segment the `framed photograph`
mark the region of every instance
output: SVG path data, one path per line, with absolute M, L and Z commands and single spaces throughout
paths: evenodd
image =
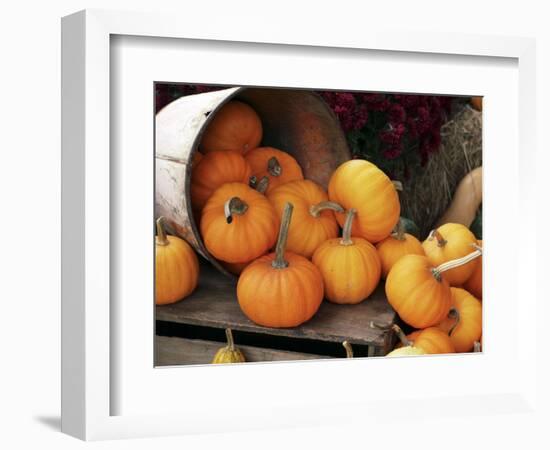
M 85 440 L 250 430 L 370 421 L 395 413 L 396 405 L 414 405 L 415 414 L 424 418 L 500 414 L 536 414 L 536 358 L 524 345 L 537 339 L 528 312 L 536 309 L 537 295 L 529 268 L 519 262 L 535 255 L 535 241 L 510 248 L 506 230 L 537 227 L 530 171 L 534 170 L 535 41 L 513 37 L 481 37 L 440 33 L 389 33 L 382 29 L 331 38 L 313 26 L 307 38 L 289 31 L 275 35 L 225 26 L 207 31 L 164 14 L 121 13 L 92 10 L 65 17 L 62 23 L 63 84 L 62 239 L 62 431 Z

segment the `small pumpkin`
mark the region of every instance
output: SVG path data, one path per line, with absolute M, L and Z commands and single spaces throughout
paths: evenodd
M 465 225 L 453 223 L 446 223 L 431 232 L 427 239 L 422 244 L 426 255 L 432 265 L 437 266 L 446 262 L 466 256 L 477 246 L 477 241 L 474 235 Z M 447 272 L 445 276 L 450 285 L 455 286 L 462 285 L 472 274 L 475 268 L 475 263 L 473 260 L 467 264 L 459 266 Z
M 452 310 L 449 314 L 438 326 L 441 329 L 449 334 L 457 352 L 468 352 L 472 350 L 475 342 L 480 341 L 482 333 L 482 309 L 481 302 L 464 289 L 458 288 L 451 288 L 452 298 Z
M 192 293 L 197 286 L 199 273 L 199 265 L 197 256 L 191 246 L 185 241 L 175 236 L 166 235 L 163 225 L 164 217 L 159 217 L 156 222 L 157 234 L 155 241 L 155 304 L 162 305 L 174 303 L 183 299 Z
M 455 353 L 454 344 L 446 332 L 436 327 L 429 327 L 422 330 L 416 330 L 405 337 L 410 341 L 413 342 L 415 346 L 423 349 L 428 354 L 444 354 Z
M 242 155 L 234 151 L 214 151 L 203 156 L 199 163 L 193 168 L 190 189 L 192 206 L 195 211 L 200 213 L 206 202 L 215 190 L 223 184 L 230 182 L 235 182 L 248 183 L 251 173 L 250 167 Z
M 477 298 L 477 299 L 482 300 L 482 295 L 483 291 L 482 287 L 482 255 L 475 262 L 475 267 L 472 274 L 464 284 L 463 287 Z M 480 247 L 484 246 L 482 240 L 478 240 L 478 246 Z
M 464 257 L 450 261 L 435 267 L 426 256 L 414 255 L 406 255 L 399 259 L 391 269 L 386 280 L 385 291 L 390 304 L 404 322 L 416 328 L 421 329 L 437 325 L 445 319 L 452 305 L 452 293 L 446 277 L 447 272 L 454 268 L 466 264 L 481 255 L 481 250 L 477 249 Z
M 212 361 L 212 365 L 213 364 L 240 363 L 245 362 L 245 358 L 241 350 L 235 347 L 231 329 L 227 328 L 225 331 L 226 333 L 227 345 L 217 351 Z
M 292 213 L 292 205 L 288 202 L 284 211 L 276 247 L 276 252 L 259 258 L 246 267 L 242 273 L 237 284 L 237 297 L 241 309 L 248 318 L 257 324 L 268 327 L 280 328 L 296 327 L 312 318 L 320 307 L 323 297 L 323 279 L 317 267 L 306 258 L 300 255 L 290 252 L 285 252 L 285 248 L 289 225 Z
M 399 348 L 395 349 L 386 355 L 388 357 L 414 356 L 425 355 L 426 353 L 423 349 L 415 346 L 404 346 Z
M 346 354 L 346 358 L 353 358 L 354 356 L 353 350 L 351 345 L 348 341 L 344 341 L 342 344 L 345 350 Z
M 288 153 L 272 147 L 261 147 L 252 150 L 246 153 L 245 158 L 251 167 L 252 175 L 257 182 L 263 186 L 262 191 L 268 194 L 276 187 L 285 183 L 296 180 L 303 180 L 304 178 L 302 170 L 300 166 L 294 158 Z
M 200 145 L 202 152 L 206 154 L 213 151 L 221 151 L 232 150 L 244 153 L 259 146 L 262 138 L 262 124 L 260 118 L 253 108 L 245 103 L 236 100 L 232 100 L 225 104 L 215 115 L 212 120 L 208 125 L 203 135 Z
M 438 222 L 436 227 L 446 223 L 458 223 L 470 228 L 476 217 L 477 212 L 482 202 L 482 166 L 471 171 L 461 180 L 456 189 L 450 205 Z
M 410 254 L 424 255 L 424 251 L 422 245 L 418 239 L 411 234 L 405 233 L 403 220 L 399 219 L 396 229 L 391 235 L 376 244 L 376 248 L 382 265 L 382 278 L 386 278 L 392 266 L 403 256 Z
M 293 219 L 289 227 L 287 246 L 287 250 L 301 255 L 310 258 L 319 245 L 329 239 L 338 237 L 339 227 L 332 211 L 344 211 L 340 205 L 328 201 L 328 196 L 321 186 L 309 180 L 296 180 L 276 187 L 266 195 L 274 206 L 279 218 L 282 214 L 286 203 L 290 202 L 294 205 Z
M 470 102 L 473 108 L 478 111 L 482 111 L 482 97 L 478 96 L 473 96 L 475 97 L 471 97 Z
M 313 255 L 312 260 L 322 273 L 325 289 L 325 297 L 331 302 L 341 304 L 356 304 L 362 302 L 372 293 L 379 283 L 381 272 L 381 263 L 375 247 L 365 239 L 351 236 L 352 223 L 356 212 L 353 208 L 347 212 L 347 218 L 344 226 L 342 238 L 329 239 L 319 246 Z
M 354 208 L 357 212 L 357 218 L 352 229 L 352 235 L 364 238 L 373 243 L 378 242 L 389 236 L 398 221 L 400 213 L 400 204 L 396 188 L 390 179 L 375 165 L 365 160 L 355 159 L 341 164 L 330 178 L 328 190 L 330 200 L 340 205 L 347 210 Z M 343 225 L 345 221 L 345 214 L 336 213 L 337 222 Z
M 279 220 L 271 203 L 261 194 L 243 183 L 225 183 L 214 192 L 205 205 L 202 212 L 200 227 L 204 243 L 208 251 L 217 259 L 231 263 L 245 263 L 265 254 L 276 242 Z

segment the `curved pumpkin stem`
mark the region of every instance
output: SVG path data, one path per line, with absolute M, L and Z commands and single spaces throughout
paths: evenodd
M 448 332 L 448 336 L 451 337 L 452 334 L 460 322 L 460 314 L 458 310 L 454 307 L 452 307 L 449 312 L 448 314 L 448 318 L 452 319 L 456 319 L 454 323 L 451 327 Z
M 288 202 L 285 205 L 281 222 L 278 239 L 276 245 L 276 251 L 275 249 L 276 256 L 272 263 L 272 267 L 276 269 L 283 269 L 288 267 L 288 262 L 284 259 L 284 255 L 288 234 L 288 230 L 293 210 L 293 205 Z
M 434 238 L 437 239 L 437 243 L 438 247 L 444 247 L 447 243 L 447 242 L 441 234 L 436 228 L 429 233 L 428 240 L 433 240 Z
M 230 328 L 226 328 L 225 331 L 227 342 L 227 348 L 232 351 L 234 351 L 235 350 L 234 341 L 231 329 Z
M 342 213 L 345 211 L 343 207 L 336 202 L 328 201 L 324 201 L 314 205 L 310 206 L 309 212 L 313 217 L 318 218 L 323 210 L 329 209 L 336 212 Z
M 400 241 L 406 240 L 405 239 L 405 227 L 403 222 L 401 218 L 399 218 L 398 222 L 391 235 L 394 238 Z
M 413 341 L 409 340 L 403 331 L 397 324 L 393 324 L 391 327 L 392 331 L 396 334 L 403 346 L 408 347 L 410 347 L 414 345 Z
M 482 352 L 481 345 L 482 344 L 478 341 L 476 341 L 474 342 L 473 351 L 474 353 L 478 353 Z
M 246 203 L 238 197 L 232 197 L 225 202 L 224 207 L 224 212 L 227 223 L 230 224 L 232 223 L 234 215 L 241 215 L 245 214 L 248 208 L 248 204 Z
M 156 228 L 157 232 L 156 243 L 157 245 L 164 246 L 169 245 L 169 242 L 166 236 L 166 235 L 163 224 L 164 222 L 164 218 L 165 217 L 161 216 L 156 220 Z
M 353 350 L 351 345 L 348 341 L 344 341 L 342 344 L 345 349 L 347 358 L 352 358 L 354 357 Z
M 401 181 L 395 180 L 391 180 L 392 184 L 393 184 L 396 191 L 398 191 L 402 192 L 403 190 L 403 185 Z
M 351 239 L 351 235 L 353 220 L 356 213 L 356 209 L 352 208 L 348 210 L 346 218 L 343 229 L 342 238 L 340 241 L 340 245 L 353 245 L 353 240 Z
M 283 169 L 278 160 L 276 157 L 272 157 L 268 160 L 267 167 L 268 173 L 272 176 L 277 177 L 281 175 L 283 171 Z
M 409 347 L 414 345 L 413 341 L 409 340 L 401 328 L 396 324 L 386 325 L 382 325 L 373 321 L 370 322 L 370 327 L 385 331 L 392 330 L 396 335 L 399 339 L 402 345 Z
M 479 246 L 475 251 L 461 258 L 451 260 L 440 265 L 434 268 L 432 268 L 432 272 L 437 281 L 441 281 L 441 274 L 444 272 L 460 266 L 464 265 L 482 255 L 482 250 Z

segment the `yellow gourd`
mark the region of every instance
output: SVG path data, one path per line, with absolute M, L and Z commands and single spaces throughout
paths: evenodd
M 242 351 L 235 347 L 231 329 L 227 328 L 225 331 L 228 345 L 218 350 L 213 359 L 211 364 L 241 363 L 246 361 Z

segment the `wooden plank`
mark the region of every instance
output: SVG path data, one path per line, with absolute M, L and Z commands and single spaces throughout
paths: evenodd
M 156 320 L 220 328 L 229 327 L 236 330 L 296 338 L 338 342 L 346 340 L 355 344 L 385 347 L 387 332 L 368 327 L 371 320 L 384 325 L 391 325 L 396 319 L 396 314 L 387 301 L 382 283 L 368 299 L 357 305 L 337 305 L 324 301 L 316 315 L 308 322 L 298 327 L 285 329 L 263 327 L 255 324 L 242 313 L 236 297 L 236 280 L 220 275 L 211 265 L 201 265 L 201 274 L 198 287 L 193 294 L 179 303 L 156 307 Z
M 187 339 L 172 337 L 155 336 L 155 366 L 202 364 L 209 364 L 217 351 L 225 345 L 224 343 L 208 341 L 196 339 Z M 269 349 L 238 345 L 238 347 L 243 353 L 247 362 L 287 361 L 298 360 L 329 359 L 329 356 L 325 356 Z

